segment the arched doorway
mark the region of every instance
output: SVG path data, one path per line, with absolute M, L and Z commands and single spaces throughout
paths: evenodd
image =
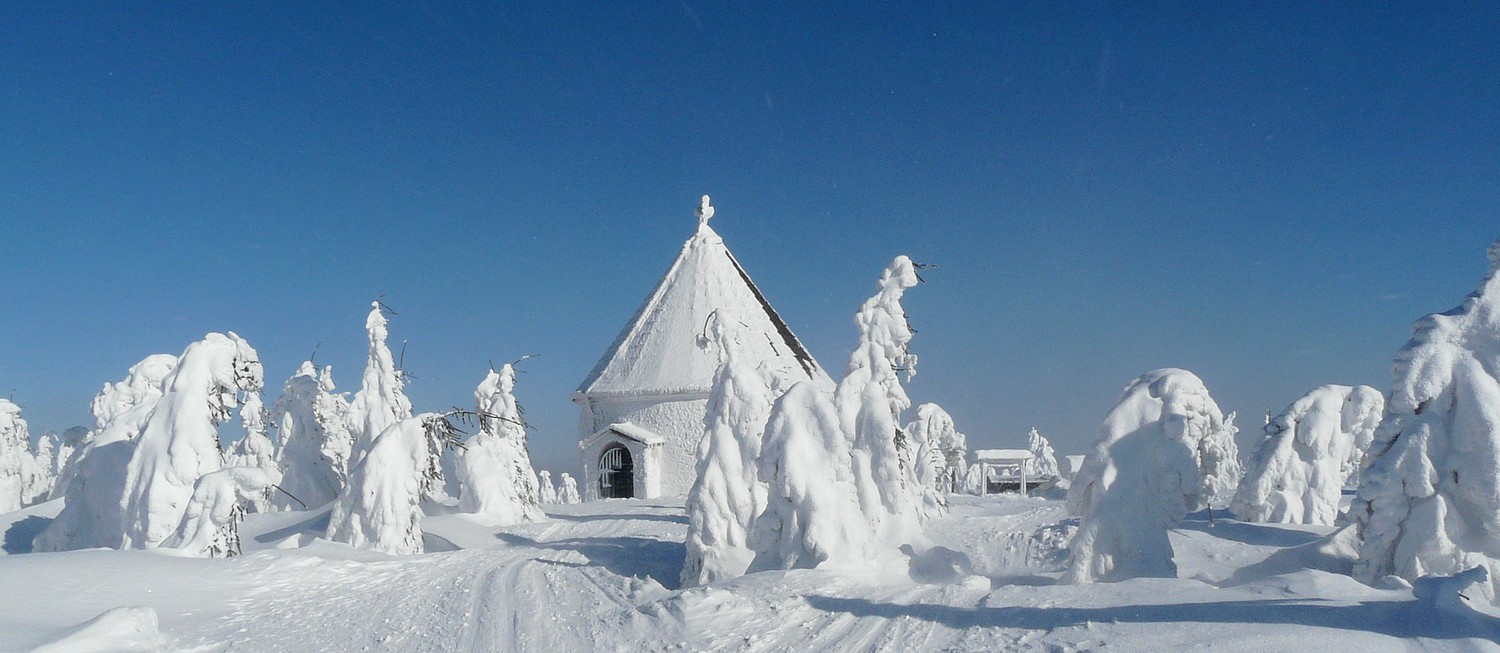
M 634 498 L 634 478 L 632 457 L 626 448 L 617 443 L 606 448 L 601 456 L 599 464 L 599 482 L 600 498 Z

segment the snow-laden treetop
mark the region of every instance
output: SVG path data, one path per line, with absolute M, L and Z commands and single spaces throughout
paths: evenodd
M 1447 312 L 1430 315 L 1416 322 L 1411 342 L 1398 352 L 1395 364 L 1396 383 L 1392 389 L 1388 409 L 1393 413 L 1419 413 L 1423 404 L 1434 399 L 1450 384 L 1456 373 L 1471 365 L 1495 365 L 1500 355 L 1495 334 L 1500 332 L 1500 311 L 1496 311 L 1500 296 L 1500 239 L 1490 245 L 1487 254 L 1492 268 L 1477 290 L 1466 298 L 1461 305 Z M 1500 374 L 1500 369 L 1492 369 L 1494 373 Z

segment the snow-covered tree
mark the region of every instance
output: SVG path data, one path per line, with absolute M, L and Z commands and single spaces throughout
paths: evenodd
M 936 403 L 925 403 L 916 407 L 916 418 L 906 426 L 905 432 L 915 441 L 929 443 L 941 457 L 941 465 L 936 470 L 939 476 L 939 482 L 935 488 L 941 492 L 964 492 L 967 450 L 966 437 L 958 431 L 952 417 Z
M 539 507 L 538 482 L 529 458 L 524 420 L 514 395 L 516 373 L 511 364 L 504 364 L 499 371 L 491 369 L 474 392 L 481 429 L 467 439 L 464 450 L 458 455 L 456 467 L 460 490 L 459 510 L 463 512 L 475 514 L 491 525 L 506 525 L 544 520 L 546 516 Z
M 550 471 L 541 469 L 538 473 L 538 503 L 544 505 L 550 505 L 559 503 L 559 498 L 558 493 L 552 481 Z
M 975 462 L 969 466 L 964 476 L 964 483 L 963 487 L 966 494 L 979 495 L 984 494 L 984 489 L 983 485 L 985 482 L 982 466 Z
M 1356 440 L 1369 440 L 1378 421 L 1383 399 L 1379 392 L 1367 386 L 1324 385 L 1307 393 L 1266 424 L 1265 435 L 1250 458 L 1248 467 L 1230 506 L 1232 513 L 1241 521 L 1333 525 L 1339 513 L 1342 490 L 1352 469 L 1351 461 L 1359 461 Z
M 899 378 L 903 372 L 909 380 L 915 373 L 917 358 L 907 347 L 913 335 L 900 302 L 906 290 L 920 283 L 915 266 L 907 256 L 899 256 L 885 269 L 878 283 L 879 291 L 862 305 L 854 318 L 860 335 L 844 378 L 836 388 L 835 400 L 842 430 L 850 439 L 855 481 L 862 512 L 883 538 L 897 543 L 917 539 L 928 514 L 924 507 L 930 503 L 941 504 L 941 497 L 929 502 L 926 495 L 935 493 L 917 483 L 915 468 L 916 452 L 900 428 L 900 416 L 911 404 Z
M 61 493 L 65 501 L 63 510 L 33 542 L 34 550 L 40 552 L 100 547 L 117 548 L 121 546 L 123 529 L 121 513 L 127 467 L 136 448 L 135 441 L 164 394 L 166 381 L 176 369 L 178 358 L 168 353 L 149 356 L 130 368 L 125 379 L 117 383 L 106 383 L 91 405 L 96 427 L 77 446 L 58 481 L 56 492 Z
M 703 420 L 705 432 L 697 448 L 696 478 L 685 501 L 689 525 L 685 542 L 686 556 L 680 579 L 685 587 L 743 575 L 755 556 L 748 543 L 749 524 L 765 507 L 766 491 L 757 475 L 756 462 L 761 452 L 761 442 L 773 398 L 767 377 L 740 353 L 740 335 L 733 321 L 715 314 L 708 323 L 708 333 L 701 345 L 716 350 L 719 362 Z
M 1394 383 L 1350 512 L 1363 541 L 1354 575 L 1368 583 L 1390 574 L 1412 581 L 1426 574 L 1453 574 L 1480 565 L 1489 569 L 1488 598 L 1494 599 L 1500 574 L 1500 243 L 1500 239 L 1489 247 L 1490 270 L 1478 288 L 1458 308 L 1417 321 L 1412 338 L 1396 355 Z
M 1238 429 L 1234 424 L 1236 413 L 1232 412 L 1224 417 L 1219 427 L 1206 434 L 1198 443 L 1197 455 L 1200 472 L 1200 485 L 1198 509 L 1210 508 L 1214 505 L 1222 505 L 1221 498 L 1227 500 L 1227 495 L 1233 493 L 1240 482 L 1242 471 L 1238 456 L 1238 449 L 1235 439 Z
M 1200 441 L 1223 427 L 1223 416 L 1200 379 L 1189 371 L 1168 368 L 1150 372 L 1127 384 L 1119 402 L 1100 425 L 1100 437 L 1082 465 L 1068 492 L 1068 510 L 1082 519 L 1070 546 L 1071 562 L 1067 578 L 1074 583 L 1121 580 L 1134 577 L 1174 577 L 1177 571 L 1167 532 L 1201 503 L 1201 477 L 1197 455 Z
M 559 501 L 563 504 L 578 504 L 582 502 L 577 483 L 575 479 L 569 474 L 565 472 L 560 475 L 561 483 L 561 490 L 559 494 Z
M 177 549 L 199 557 L 229 557 L 240 554 L 238 526 L 248 507 L 263 503 L 265 496 L 275 488 L 279 477 L 275 469 L 255 466 L 231 466 L 203 475 L 198 479 L 181 523 L 174 536 L 162 545 L 167 548 Z
M 1024 463 L 1026 476 L 1030 479 L 1035 479 L 1043 482 L 1059 478 L 1060 473 L 1054 450 L 1050 443 L 1036 428 L 1032 428 L 1028 435 L 1028 449 L 1032 454 L 1032 458 Z
M 331 365 L 320 370 L 310 361 L 304 361 L 297 372 L 284 383 L 283 392 L 270 413 L 270 419 L 279 432 L 279 463 L 283 473 L 281 487 L 286 492 L 273 494 L 273 505 L 284 508 L 323 506 L 332 501 L 344 487 L 353 445 L 353 438 L 345 421 L 349 406 L 344 396 L 335 393 Z
M 392 424 L 412 416 L 412 405 L 404 393 L 404 379 L 386 343 L 388 335 L 387 322 L 380 303 L 372 301 L 372 309 L 367 318 L 366 326 L 369 343 L 369 356 L 360 387 L 350 403 L 346 417 L 349 430 L 355 439 L 352 461 L 357 462 L 369 449 L 375 437 Z
M 40 468 L 40 474 L 46 481 L 38 490 L 38 494 L 32 495 L 31 503 L 48 499 L 57 479 L 57 461 L 58 449 L 61 439 L 55 432 L 47 431 L 36 442 L 32 454 L 36 463 Z
M 240 416 L 245 435 L 234 443 L 225 455 L 225 466 L 237 466 L 262 468 L 279 474 L 279 467 L 275 454 L 276 445 L 267 435 L 267 414 L 259 392 L 246 392 L 241 405 Z
M 1385 396 L 1378 390 L 1369 386 L 1356 386 L 1350 396 L 1345 409 L 1347 423 L 1352 424 L 1353 443 L 1343 467 L 1344 488 L 1358 488 L 1366 457 L 1374 440 L 1374 434 L 1381 421 L 1385 406 Z
M 368 453 L 357 462 L 351 471 L 349 481 L 334 503 L 327 532 L 328 540 L 350 544 L 356 548 L 377 550 L 393 554 L 413 554 L 423 552 L 420 502 L 423 495 L 442 482 L 440 459 L 443 448 L 454 441 L 456 432 L 441 413 L 424 413 L 394 423 L 378 434 Z
M 123 546 L 133 548 L 155 548 L 176 533 L 199 477 L 223 467 L 217 426 L 231 417 L 239 393 L 259 391 L 263 383 L 261 365 L 255 351 L 235 333 L 213 333 L 187 347 L 164 386 L 165 390 L 136 441 L 136 448 L 127 468 L 122 507 Z
M 82 426 L 74 426 L 64 431 L 60 438 L 54 455 L 53 484 L 49 499 L 60 498 L 65 495 L 67 486 L 75 474 L 74 468 L 80 457 L 81 450 L 87 445 L 92 436 L 92 432 L 89 428 Z
M 850 463 L 849 446 L 840 426 L 837 410 L 811 382 L 803 381 L 792 386 L 775 402 L 769 417 L 758 465 L 760 478 L 768 483 L 767 507 L 752 522 L 750 544 L 756 555 L 749 570 L 805 568 L 858 565 L 868 559 L 869 524 L 862 518 Z
M 21 416 L 21 408 L 10 400 L 0 398 L 0 515 L 22 508 L 34 478 L 36 463 L 30 451 L 30 439 L 27 422 Z

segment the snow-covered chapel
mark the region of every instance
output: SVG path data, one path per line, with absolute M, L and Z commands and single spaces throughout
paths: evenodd
M 715 212 L 705 195 L 698 210 L 698 227 L 668 271 L 572 397 L 580 408 L 580 448 L 587 486 L 603 498 L 676 496 L 686 494 L 694 481 L 696 449 L 704 431 L 703 418 L 718 362 L 716 353 L 699 345 L 710 316 L 737 321 L 743 336 L 742 355 L 760 360 L 788 384 L 807 379 L 831 390 L 832 381 L 764 297 L 708 222 Z

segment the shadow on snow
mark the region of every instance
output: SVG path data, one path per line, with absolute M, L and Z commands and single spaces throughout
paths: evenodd
M 589 565 L 602 567 L 615 574 L 624 577 L 649 577 L 669 590 L 679 589 L 680 571 L 685 561 L 685 548 L 684 543 L 629 536 L 569 538 L 544 542 L 520 535 L 501 532 L 495 537 L 509 544 L 545 549 L 572 551 L 586 557 Z
M 1091 608 L 1051 607 L 1047 608 L 1025 607 L 966 608 L 936 605 L 878 603 L 863 599 L 810 595 L 805 598 L 811 607 L 827 612 L 845 613 L 857 617 L 897 618 L 905 617 L 938 623 L 957 629 L 979 627 L 1044 630 L 1095 623 L 1201 623 L 1286 624 L 1348 630 L 1356 629 L 1398 638 L 1460 639 L 1500 637 L 1500 625 L 1492 621 L 1467 623 L 1431 612 L 1430 606 L 1417 601 L 1372 601 L 1349 605 L 1335 605 L 1316 600 L 1277 599 L 1150 605 L 1131 605 Z

